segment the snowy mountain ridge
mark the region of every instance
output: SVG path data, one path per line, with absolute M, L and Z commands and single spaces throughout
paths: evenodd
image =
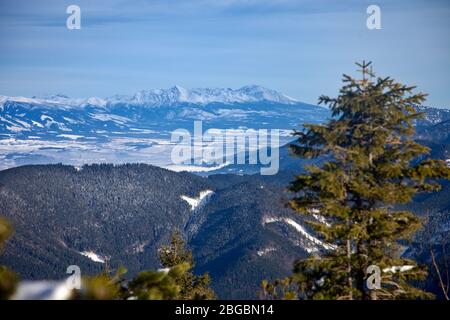
M 187 89 L 177 85 L 167 89 L 154 89 L 142 90 L 132 95 L 114 95 L 104 99 L 95 97 L 85 98 L 70 98 L 64 95 L 60 94 L 48 96 L 27 98 L 23 97 L 18 97 L 0 96 L 0 111 L 6 101 L 51 106 L 78 107 L 93 106 L 97 107 L 114 106 L 118 104 L 122 104 L 137 105 L 149 107 L 157 107 L 170 106 L 183 103 L 191 104 L 204 105 L 212 103 L 222 103 L 226 104 L 231 103 L 270 102 L 284 104 L 293 104 L 298 103 L 298 101 L 275 90 L 256 85 L 245 86 L 238 89 L 224 88 L 201 88 Z

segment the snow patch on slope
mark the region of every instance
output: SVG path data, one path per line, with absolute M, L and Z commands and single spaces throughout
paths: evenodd
M 320 210 L 316 209 L 312 209 L 308 211 L 312 214 L 312 215 L 314 219 L 328 227 L 332 226 L 330 224 L 324 216 L 320 214 Z
M 269 217 L 264 219 L 263 224 L 278 222 L 283 222 L 291 226 L 309 241 L 315 246 L 311 247 L 305 247 L 305 249 L 308 253 L 317 252 L 319 246 L 327 250 L 333 250 L 336 248 L 332 245 L 324 242 L 313 236 L 307 232 L 305 228 L 291 218 L 283 217 L 277 218 L 273 217 Z
M 105 263 L 105 259 L 99 255 L 92 251 L 84 251 L 79 253 L 84 256 L 85 256 L 95 262 L 101 263 Z
M 388 273 L 404 272 L 407 271 L 411 270 L 416 266 L 412 265 L 405 265 L 403 266 L 391 266 L 393 267 L 383 269 L 383 272 Z
M 276 248 L 272 247 L 268 247 L 257 251 L 257 255 L 261 257 L 262 256 L 264 256 L 273 251 L 276 251 Z
M 181 194 L 180 198 L 188 203 L 191 207 L 191 211 L 194 211 L 202 207 L 207 201 L 214 192 L 211 190 L 203 190 L 205 191 L 201 191 L 198 197 L 194 198 L 189 197 Z
M 176 172 L 184 172 L 182 171 L 189 172 L 206 172 L 211 171 L 218 170 L 225 167 L 229 165 L 228 161 L 227 163 L 217 165 L 215 166 L 206 166 L 186 165 L 171 165 L 163 166 L 163 168 Z

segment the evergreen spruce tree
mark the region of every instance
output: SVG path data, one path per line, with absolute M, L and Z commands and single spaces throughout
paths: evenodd
M 156 271 L 152 270 L 142 271 L 129 281 L 125 280 L 123 276 L 127 271 L 123 268 L 119 268 L 115 275 L 111 275 L 107 270 L 98 275 L 84 277 L 82 280 L 82 286 L 81 290 L 74 290 L 72 298 L 77 299 L 104 300 L 134 299 L 143 300 L 196 300 L 215 299 L 215 295 L 212 289 L 209 287 L 210 281 L 208 274 L 198 276 L 190 272 L 194 264 L 193 256 L 191 251 L 186 250 L 184 240 L 179 232 L 175 232 L 172 236 L 170 244 L 162 247 L 159 251 L 160 259 L 164 269 Z
M 344 84 L 337 98 L 321 96 L 319 102 L 330 107 L 333 117 L 325 124 L 304 126 L 305 130 L 294 133 L 298 138 L 297 144 L 292 145 L 292 150 L 295 155 L 308 159 L 320 157 L 324 160 L 320 166 L 307 166 L 307 172 L 296 177 L 288 189 L 295 194 L 289 205 L 298 213 L 304 215 L 307 222 L 323 240 L 332 245 L 333 249 L 324 251 L 320 256 L 315 256 L 295 263 L 293 276 L 273 284 L 264 282 L 263 287 L 270 295 L 277 297 L 277 284 L 281 284 L 284 296 L 305 299 L 406 299 L 431 298 L 432 295 L 414 287 L 412 283 L 427 276 L 426 270 L 414 261 L 401 257 L 401 243 L 412 235 L 421 225 L 420 219 L 410 212 L 399 208 L 410 201 L 419 192 L 427 192 L 439 190 L 438 179 L 450 177 L 450 169 L 446 167 L 445 162 L 427 158 L 428 148 L 419 144 L 413 140 L 414 129 L 413 124 L 421 116 L 414 107 L 424 101 L 425 95 L 421 93 L 413 94 L 414 88 L 400 84 L 389 78 L 375 78 L 369 63 L 356 64 L 361 68 L 362 78 L 358 80 L 344 74 Z M 368 266 L 379 268 L 381 279 L 380 287 L 367 286 Z M 316 220 L 317 214 L 325 219 Z
M 179 299 L 181 288 L 177 283 L 177 279 L 183 275 L 189 268 L 188 263 L 183 263 L 169 270 L 159 270 L 161 271 L 148 270 L 141 272 L 129 281 L 125 280 L 123 276 L 126 272 L 125 268 L 121 267 L 113 274 L 107 271 L 93 276 L 83 276 L 81 289 L 75 289 L 73 290 L 71 299 L 78 300 L 122 300 L 126 299 L 149 300 L 164 300 Z
M 186 300 L 210 300 L 216 298 L 214 291 L 210 287 L 211 279 L 207 273 L 199 276 L 190 271 L 194 266 L 194 259 L 191 251 L 186 249 L 184 241 L 180 232 L 177 231 L 172 234 L 171 240 L 169 245 L 164 246 L 159 249 L 159 256 L 162 266 L 171 270 L 173 268 L 180 265 L 185 264 L 189 266 L 188 270 L 180 275 L 177 279 L 176 283 L 180 286 L 181 289 L 177 299 Z
M 175 299 L 178 300 L 183 298 L 183 288 L 179 283 L 179 279 L 184 277 L 188 271 L 190 267 L 188 263 L 181 263 L 167 270 L 151 271 L 152 270 L 141 272 L 129 283 L 125 298 L 135 298 L 141 300 L 171 300 Z
M 126 272 L 126 268 L 120 267 L 113 276 L 107 267 L 102 273 L 90 276 L 84 276 L 82 279 L 82 284 L 80 289 L 73 289 L 71 297 L 72 300 L 116 300 L 129 297 L 130 295 L 128 289 L 124 285 L 124 281 L 123 276 Z

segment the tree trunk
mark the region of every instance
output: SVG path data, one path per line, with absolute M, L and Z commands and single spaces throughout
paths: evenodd
M 352 272 L 351 261 L 351 240 L 349 239 L 347 239 L 347 269 L 348 277 L 349 295 L 349 299 L 352 300 L 353 300 L 353 281 L 351 273 Z

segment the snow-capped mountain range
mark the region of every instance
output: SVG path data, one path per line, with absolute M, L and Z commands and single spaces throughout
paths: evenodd
M 236 129 L 240 128 L 292 130 L 304 122 L 321 122 L 329 115 L 329 111 L 324 108 L 300 102 L 277 91 L 259 86 L 253 85 L 237 89 L 217 88 L 187 89 L 177 86 L 167 89 L 153 89 L 143 90 L 131 95 L 116 95 L 106 98 L 70 98 L 61 94 L 29 98 L 0 96 L 0 169 L 23 164 L 60 162 L 75 165 L 96 162 L 142 162 L 165 166 L 169 166 L 168 155 L 171 149 L 170 133 L 176 129 L 185 129 L 192 132 L 195 120 L 203 120 L 203 131 L 210 128 L 221 129 Z
M 204 105 L 212 103 L 230 103 L 269 102 L 285 104 L 294 104 L 300 102 L 275 90 L 269 89 L 259 86 L 253 85 L 249 86 L 245 86 L 236 90 L 228 88 L 217 88 L 213 89 L 207 88 L 187 89 L 177 85 L 168 89 L 160 89 L 142 90 L 131 96 L 114 96 L 105 100 L 105 104 L 112 104 L 125 102 L 130 104 L 150 106 L 155 107 L 177 105 L 175 104 L 184 103 Z
M 245 126 L 253 128 L 290 128 L 301 119 L 312 121 L 322 120 L 327 111 L 323 108 L 302 103 L 275 90 L 253 85 L 235 89 L 187 89 L 177 86 L 167 89 L 158 89 L 142 90 L 132 95 L 117 95 L 107 98 L 70 98 L 61 94 L 49 96 L 28 98 L 0 96 L 0 134 L 22 138 L 24 135 L 61 137 L 61 133 L 85 136 L 111 135 L 117 132 L 151 130 L 158 132 L 180 128 L 185 128 L 194 120 L 207 121 L 210 127 L 223 128 L 235 128 Z
M 105 98 L 92 97 L 84 99 L 82 98 L 71 98 L 62 94 L 31 98 L 0 96 L 0 109 L 8 101 L 13 102 L 62 107 L 78 107 L 95 106 L 99 107 L 112 106 L 120 104 L 138 105 L 148 107 L 163 107 L 176 105 L 182 103 L 202 105 L 213 103 L 222 103 L 226 104 L 260 102 L 268 102 L 284 104 L 294 104 L 300 102 L 275 90 L 270 89 L 255 85 L 244 86 L 238 89 L 224 88 L 203 88 L 187 89 L 176 85 L 168 89 L 156 89 L 142 90 L 132 95 L 115 95 Z

